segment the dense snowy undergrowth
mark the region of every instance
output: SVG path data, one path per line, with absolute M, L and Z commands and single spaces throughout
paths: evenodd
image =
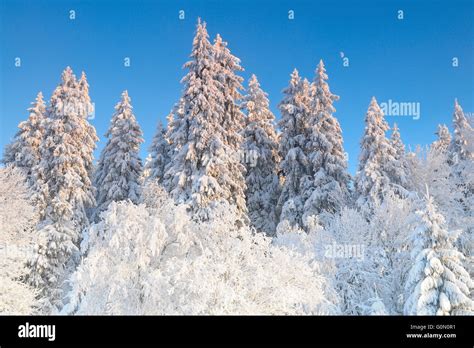
M 41 294 L 23 281 L 26 271 L 24 259 L 30 257 L 34 242 L 41 244 L 33 230 L 37 219 L 21 172 L 10 167 L 1 170 L 2 180 L 1 190 L 13 205 L 1 203 L 2 223 L 2 252 L 8 252 L 0 265 L 1 277 L 0 311 L 6 314 L 50 313 L 73 314 L 380 314 L 412 314 L 418 312 L 436 314 L 437 298 L 443 298 L 442 309 L 465 314 L 473 313 L 469 290 L 473 285 L 468 273 L 463 270 L 464 256 L 453 248 L 459 232 L 447 232 L 444 219 L 438 214 L 431 199 L 426 206 L 424 200 L 403 198 L 391 193 L 371 214 L 371 221 L 367 220 L 364 212 L 347 206 L 324 228 L 314 216 L 306 219 L 306 231 L 285 221 L 279 224 L 275 236 L 270 237 L 243 223 L 237 209 L 226 202 L 215 203 L 211 210 L 211 220 L 205 221 L 193 220 L 187 205 L 177 205 L 159 184 L 151 180 L 144 187 L 141 202 L 135 204 L 129 201 L 113 202 L 100 216 L 99 221 L 84 230 L 80 253 L 80 264 L 69 275 L 60 290 L 61 304 L 53 308 L 44 305 Z M 437 278 L 445 280 L 441 283 L 427 273 L 427 279 L 418 273 L 426 267 L 436 267 Z M 17 224 L 12 223 L 17 208 L 23 212 Z M 423 257 L 437 258 L 434 264 Z M 6 187 L 16 188 L 7 195 Z M 413 239 L 417 248 L 410 247 Z M 428 281 L 433 284 L 425 291 Z
M 328 300 L 327 281 L 320 273 L 318 263 L 306 255 L 279 245 L 272 245 L 271 239 L 247 227 L 237 227 L 238 215 L 227 203 L 216 204 L 211 222 L 195 222 L 190 219 L 184 205 L 176 206 L 163 191 L 149 189 L 145 191 L 161 192 L 157 196 L 148 194 L 144 203 L 137 205 L 127 202 L 112 203 L 108 210 L 101 215 L 101 221 L 90 228 L 87 239 L 82 244 L 83 252 L 87 254 L 71 278 L 72 290 L 68 295 L 68 303 L 62 313 L 93 314 L 316 314 L 338 314 L 338 308 Z
M 0 168 L 0 290 L 0 314 L 31 314 L 36 303 L 36 290 L 22 281 L 27 271 L 25 259 L 31 252 L 35 242 L 34 233 L 35 224 L 37 221 L 34 209 L 30 199 L 31 192 L 29 191 L 25 182 L 25 178 L 21 171 L 14 167 Z

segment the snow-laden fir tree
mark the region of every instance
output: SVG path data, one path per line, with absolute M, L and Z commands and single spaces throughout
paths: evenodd
M 243 78 L 236 74 L 244 70 L 240 65 L 240 59 L 233 55 L 227 46 L 227 42 L 223 41 L 220 35 L 217 33 L 214 44 L 214 56 L 216 64 L 216 79 L 220 83 L 224 104 L 224 115 L 222 125 L 225 131 L 222 135 L 222 141 L 226 144 L 228 155 L 226 166 L 232 183 L 233 199 L 242 211 L 246 209 L 245 200 L 245 166 L 242 162 L 242 144 L 243 140 L 242 133 L 245 127 L 245 117 L 240 104 L 242 97 L 240 91 L 244 89 L 242 85 Z
M 167 169 L 173 165 L 171 161 L 187 141 L 187 137 L 189 129 L 189 124 L 184 115 L 184 101 L 182 97 L 175 105 L 167 116 L 167 125 L 165 128 L 161 121 L 158 123 L 156 131 L 149 149 L 151 158 L 148 166 L 145 170 L 150 172 L 149 178 L 156 180 L 162 185 L 166 185 L 165 189 L 170 192 L 174 188 L 171 174 L 167 174 Z
M 81 75 L 81 77 L 78 82 L 80 94 L 80 100 L 79 107 L 83 109 L 79 110 L 79 112 L 87 118 L 92 116 L 94 112 L 94 107 L 91 101 L 91 99 L 89 93 L 89 85 L 86 76 L 85 72 L 83 71 Z M 95 137 L 95 133 L 94 133 L 90 136 Z
M 469 123 L 461 107 L 456 98 L 453 118 L 453 126 L 454 132 L 449 149 L 449 154 L 450 158 L 449 162 L 452 166 L 453 176 L 453 180 L 458 183 L 459 190 L 462 191 L 465 197 L 463 203 L 468 214 L 474 217 L 472 208 L 474 204 L 474 150 L 474 130 Z
M 253 226 L 259 231 L 265 232 L 270 235 L 274 234 L 277 222 L 276 207 L 279 195 L 279 187 L 278 166 L 279 162 L 278 147 L 278 137 L 274 124 L 275 117 L 269 108 L 269 101 L 266 94 L 261 88 L 256 76 L 252 75 L 249 81 L 248 92 L 244 100 L 243 106 L 247 113 L 247 125 L 243 134 L 244 138 L 243 149 L 246 166 L 246 181 L 247 189 L 245 193 L 247 202 L 248 215 Z
M 167 164 L 162 168 L 163 176 L 160 182 L 169 193 L 174 188 L 173 177 L 172 173 L 167 173 L 167 169 L 173 166 L 172 159 L 178 154 L 180 150 L 188 141 L 189 127 L 189 123 L 184 114 L 184 99 L 181 97 L 179 101 L 175 104 L 170 112 L 167 116 L 167 124 L 164 136 L 168 143 L 167 148 Z M 156 132 L 155 137 L 159 138 L 162 136 L 157 134 Z M 162 171 L 159 169 L 158 173 Z
M 87 122 L 84 126 L 84 135 L 85 139 L 84 146 L 80 147 L 81 152 L 81 156 L 84 160 L 85 166 L 90 178 L 94 177 L 93 176 L 94 167 L 92 163 L 93 159 L 92 153 L 96 146 L 98 139 L 95 128 L 90 126 Z M 79 90 L 79 101 L 77 104 L 78 112 L 86 119 L 91 121 L 94 117 L 94 113 L 95 109 L 93 104 L 89 95 L 89 85 L 84 70 L 78 82 Z M 95 187 L 92 187 L 92 189 L 95 195 Z
M 305 150 L 309 159 L 310 175 L 303 185 L 305 201 L 304 206 L 304 216 L 308 217 L 312 215 L 318 216 L 323 223 L 333 214 L 339 211 L 349 197 L 349 183 L 350 177 L 347 171 L 347 161 L 343 147 L 342 131 L 338 121 L 332 114 L 336 111 L 332 103 L 340 98 L 331 93 L 327 81 L 328 77 L 326 73 L 322 59 L 317 67 L 314 81 L 310 112 L 308 119 L 309 132 Z
M 147 167 L 150 171 L 148 178 L 155 179 L 159 182 L 162 182 L 164 178 L 165 168 L 169 161 L 169 157 L 170 145 L 166 135 L 167 131 L 163 126 L 162 122 L 160 121 L 157 126 L 157 128 L 150 147 L 149 149 L 150 153 L 151 159 Z
M 474 287 L 474 283 L 463 265 L 464 255 L 454 247 L 454 243 L 459 233 L 458 231 L 448 231 L 444 218 L 438 211 L 433 199 L 427 194 L 425 200 L 425 207 L 417 212 L 418 218 L 418 226 L 413 230 L 412 241 L 412 266 L 409 272 L 406 283 L 406 301 L 404 309 L 404 313 L 408 315 L 459 315 L 474 314 L 474 302 L 470 297 L 470 293 Z
M 27 120 L 22 122 L 18 125 L 19 129 L 11 143 L 7 145 L 4 154 L 3 163 L 7 164 L 11 164 L 22 170 L 25 174 L 28 183 L 32 186 L 34 182 L 32 174 L 33 167 L 39 163 L 39 148 L 45 132 L 44 126 L 45 128 L 46 107 L 44 102 L 42 93 L 39 92 L 35 101 L 29 109 L 29 116 Z
M 453 126 L 454 132 L 450 148 L 452 155 L 452 161 L 454 165 L 461 161 L 468 160 L 474 160 L 474 153 L 472 150 L 472 145 L 469 140 L 470 138 L 472 142 L 472 136 L 473 130 L 466 117 L 460 105 L 456 98 L 455 103 L 453 118 Z
M 388 166 L 390 173 L 391 185 L 397 185 L 396 191 L 399 192 L 404 191 L 404 189 L 407 185 L 408 175 L 408 171 L 406 159 L 405 146 L 402 141 L 399 129 L 396 123 L 395 123 L 392 130 L 390 141 L 393 148 L 394 154 L 394 161 L 389 162 Z
M 361 144 L 361 153 L 359 159 L 359 164 L 355 179 L 356 202 L 359 207 L 376 204 L 382 200 L 383 196 L 391 187 L 391 176 L 390 163 L 395 161 L 395 151 L 390 141 L 386 137 L 386 132 L 389 128 L 382 111 L 375 98 L 376 97 L 372 97 L 365 119 L 365 129 Z
M 463 231 L 458 241 L 458 246 L 469 258 L 471 265 L 474 265 L 473 251 L 474 245 L 474 130 L 469 122 L 456 98 L 453 117 L 453 135 L 449 150 L 449 163 L 451 166 L 451 179 L 455 184 L 456 189 L 460 194 L 458 201 L 463 211 L 463 220 L 455 219 L 463 225 L 460 226 L 468 226 Z
M 46 203 L 56 200 L 70 203 L 73 208 L 74 223 L 79 229 L 88 224 L 86 213 L 86 209 L 95 205 L 94 195 L 95 191 L 91 181 L 91 176 L 93 165 L 93 153 L 98 139 L 94 128 L 87 120 L 93 109 L 88 93 L 87 82 L 84 74 L 78 82 L 71 68 L 67 66 L 62 75 L 62 83 L 54 90 L 47 112 L 49 116 L 45 125 L 45 135 L 40 146 L 40 163 L 33 168 L 37 186 Z M 40 211 L 43 218 L 51 211 Z
M 138 203 L 140 195 L 141 176 L 143 168 L 141 159 L 139 155 L 139 148 L 143 140 L 142 136 L 143 134 L 133 112 L 130 98 L 127 91 L 124 91 L 121 96 L 121 100 L 116 105 L 109 129 L 105 135 L 108 139 L 107 143 L 102 151 L 98 164 L 95 176 L 95 185 L 97 189 L 97 200 L 96 217 L 101 212 L 107 209 L 108 205 L 114 201 L 129 200 L 134 203 Z
M 434 151 L 438 151 L 442 153 L 446 152 L 448 149 L 450 145 L 451 141 L 451 135 L 447 126 L 443 124 L 442 126 L 441 123 L 438 127 L 437 132 L 435 133 L 437 136 L 437 140 L 432 143 L 431 147 Z
M 227 131 L 224 135 L 224 141 L 236 150 L 240 150 L 242 142 L 242 137 L 241 132 L 245 126 L 245 117 L 239 104 L 242 98 L 240 91 L 243 90 L 242 82 L 243 78 L 236 73 L 244 70 L 240 65 L 240 59 L 236 57 L 232 54 L 227 46 L 227 42 L 223 41 L 220 35 L 217 33 L 214 43 L 215 58 L 217 71 L 216 72 L 216 78 L 220 83 L 224 101 L 224 110 L 225 114 L 223 120 L 223 126 Z
M 277 206 L 277 212 L 280 222 L 286 220 L 292 225 L 297 224 L 302 227 L 302 220 L 304 200 L 302 196 L 301 187 L 302 180 L 308 173 L 308 160 L 305 152 L 306 144 L 306 138 L 307 120 L 309 108 L 308 104 L 309 96 L 309 88 L 305 88 L 297 70 L 293 70 L 288 87 L 283 90 L 284 97 L 279 106 L 281 113 L 281 117 L 278 123 L 281 133 L 279 148 L 279 152 L 282 159 L 280 166 L 281 171 L 284 178 L 280 195 Z
M 39 233 L 41 241 L 36 247 L 35 256 L 29 261 L 30 273 L 28 279 L 30 283 L 39 288 L 46 300 L 44 306 L 46 312 L 61 306 L 61 288 L 64 278 L 77 261 L 75 257 L 82 230 L 89 222 L 85 211 L 95 204 L 94 194 L 90 174 L 92 168 L 93 152 L 97 138 L 94 127 L 88 123 L 87 118 L 93 108 L 84 90 L 77 81 L 71 69 L 67 66 L 62 75 L 62 81 L 52 94 L 45 131 L 45 135 L 40 146 L 40 162 L 32 169 L 39 198 L 40 228 Z
M 241 172 L 240 155 L 233 145 L 226 141 L 231 138 L 227 133 L 236 131 L 240 126 L 228 124 L 232 121 L 225 118 L 227 113 L 225 108 L 226 104 L 223 92 L 224 85 L 216 78 L 222 68 L 216 61 L 215 49 L 209 41 L 205 23 L 198 21 L 196 33 L 193 43 L 191 60 L 184 65 L 189 71 L 182 81 L 184 85 L 183 95 L 179 104 L 180 114 L 177 119 L 178 124 L 173 125 L 173 134 L 169 137 L 175 149 L 170 166 L 166 169 L 164 185 L 170 192 L 173 198 L 178 202 L 187 203 L 194 213 L 196 218 L 207 219 L 210 207 L 217 201 L 226 200 L 236 205 L 241 213 L 246 210 L 244 193 L 245 187 L 245 182 Z M 176 139 L 180 142 L 175 144 Z

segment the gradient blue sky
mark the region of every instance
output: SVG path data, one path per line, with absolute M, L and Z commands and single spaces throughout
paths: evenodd
M 331 90 L 342 98 L 336 104 L 336 114 L 342 126 L 346 150 L 349 154 L 350 170 L 354 172 L 359 152 L 359 143 L 364 127 L 363 121 L 371 96 L 375 95 L 380 102 L 389 100 L 421 103 L 421 118 L 415 121 L 410 117 L 387 117 L 388 123 L 398 122 L 406 146 L 431 143 L 438 123 L 451 125 L 454 97 L 458 98 L 465 112 L 474 113 L 474 0 L 418 1 L 375 1 L 371 0 L 323 1 L 297 0 L 257 1 L 253 0 L 203 1 L 194 0 L 140 1 L 26 1 L 0 0 L 0 145 L 2 149 L 15 133 L 17 124 L 28 116 L 26 110 L 40 90 L 48 100 L 59 81 L 62 70 L 69 65 L 78 76 L 83 69 L 88 76 L 91 97 L 96 107 L 96 117 L 92 122 L 101 138 L 97 151 L 105 144 L 104 134 L 121 93 L 125 88 L 129 91 L 137 118 L 144 131 L 146 141 L 141 150 L 144 158 L 159 119 L 163 120 L 179 96 L 182 87 L 179 81 L 185 73 L 181 66 L 189 57 L 197 16 L 206 21 L 211 39 L 219 32 L 233 53 L 241 59 L 246 83 L 251 73 L 255 73 L 269 96 L 274 114 L 279 117 L 277 105 L 294 67 L 311 80 L 317 63 L 321 58 L 325 61 Z M 343 67 L 340 52 L 350 59 L 350 67 Z M 185 10 L 186 20 L 178 20 L 178 10 Z M 123 67 L 124 57 L 131 57 L 131 67 Z M 76 20 L 69 20 L 69 10 L 76 10 Z M 397 20 L 397 10 L 404 10 L 404 20 Z M 452 67 L 452 57 L 459 58 L 459 68 Z M 289 9 L 295 10 L 295 20 L 288 20 Z M 15 57 L 21 57 L 22 67 L 15 67 Z

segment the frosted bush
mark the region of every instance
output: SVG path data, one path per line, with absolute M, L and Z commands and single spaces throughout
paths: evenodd
M 246 227 L 237 227 L 238 212 L 226 203 L 217 203 L 213 209 L 211 222 L 197 222 L 190 219 L 183 205 L 175 206 L 171 200 L 163 197 L 163 193 L 155 198 L 161 203 L 154 206 L 152 197 L 145 194 L 148 190 L 162 191 L 153 184 L 145 189 L 144 204 L 134 205 L 129 202 L 112 203 L 99 222 L 90 228 L 88 254 L 70 280 L 72 289 L 68 297 L 69 301 L 62 313 L 91 314 L 303 314 L 328 314 L 337 312 L 337 308 L 326 299 L 324 291 L 325 279 L 319 274 L 317 264 L 308 257 L 282 246 L 272 245 L 269 238 Z
M 25 262 L 28 254 L 31 250 L 33 239 L 32 231 L 36 221 L 36 214 L 30 200 L 30 194 L 23 173 L 15 167 L 0 168 L 0 314 L 32 314 L 36 303 L 34 290 L 30 287 L 23 283 L 22 279 L 26 273 Z

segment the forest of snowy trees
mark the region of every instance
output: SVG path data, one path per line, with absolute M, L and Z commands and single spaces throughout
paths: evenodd
M 269 99 L 255 74 L 244 87 L 241 63 L 220 35 L 211 42 L 204 22 L 198 21 L 181 93 L 163 124 L 159 122 L 146 161 L 139 156 L 144 137 L 133 111 L 131 96 L 125 91 L 118 97 L 100 157 L 95 161 L 92 155 L 99 139 L 89 117 L 93 111 L 86 74 L 77 79 L 69 66 L 63 71 L 60 82 L 47 103 L 41 91 L 29 109 L 28 118 L 19 124 L 17 133 L 4 150 L 0 180 L 0 314 L 327 314 L 364 315 L 474 315 L 474 210 L 474 127 L 455 99 L 451 130 L 439 124 L 435 143 L 408 151 L 402 141 L 403 129 L 388 124 L 375 96 L 368 103 L 356 176 L 349 175 L 341 128 L 335 114 L 339 97 L 330 90 L 324 61 L 320 60 L 310 81 L 293 70 L 278 107 L 278 117 L 271 112 Z

